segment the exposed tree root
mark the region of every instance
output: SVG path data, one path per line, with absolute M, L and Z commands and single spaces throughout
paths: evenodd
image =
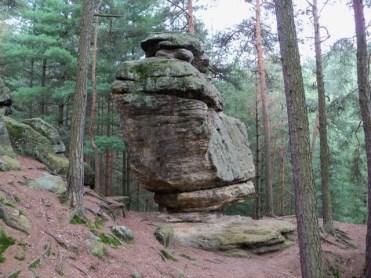
M 348 248 L 356 249 L 356 246 L 352 243 L 352 239 L 349 237 L 347 233 L 339 229 L 335 228 L 333 231 L 325 233 L 321 228 L 321 240 L 329 244 L 334 245 L 342 249 L 350 249 Z

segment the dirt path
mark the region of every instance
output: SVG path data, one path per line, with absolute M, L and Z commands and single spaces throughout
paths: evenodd
M 0 277 L 6 277 L 12 271 L 21 270 L 19 278 L 32 277 L 32 273 L 27 266 L 36 258 L 41 258 L 40 263 L 32 270 L 41 278 L 62 277 L 57 271 L 64 274 L 63 277 L 73 278 L 85 277 L 108 278 L 128 278 L 136 271 L 146 278 L 174 277 L 201 278 L 213 277 L 228 278 L 273 278 L 300 277 L 298 250 L 297 245 L 292 246 L 283 251 L 260 256 L 252 255 L 247 258 L 234 258 L 225 256 L 221 253 L 209 252 L 198 249 L 186 247 L 175 244 L 170 250 L 178 261 L 163 260 L 160 253 L 163 248 L 156 240 L 153 235 L 155 228 L 154 224 L 155 214 L 130 212 L 128 216 L 119 220 L 117 224 L 126 226 L 134 231 L 135 242 L 114 248 L 108 247 L 106 256 L 100 258 L 90 255 L 85 241 L 91 236 L 88 228 L 83 225 L 69 225 L 70 209 L 60 203 L 53 193 L 29 189 L 23 185 L 26 179 L 41 176 L 46 170 L 43 165 L 33 160 L 21 157 L 22 170 L 0 173 L 0 189 L 17 196 L 20 200 L 19 207 L 22 211 L 32 222 L 32 229 L 29 235 L 14 230 L 8 227 L 0 219 L 0 227 L 17 240 L 17 244 L 10 247 L 5 253 L 6 261 L 0 265 Z M 359 225 L 336 223 L 337 227 L 348 233 L 356 247 L 355 249 L 344 249 L 324 242 L 323 247 L 329 261 L 340 269 L 341 277 L 360 277 L 364 261 L 364 245 L 366 229 L 365 225 Z M 92 211 L 96 210 L 96 205 L 91 198 L 87 197 L 85 204 Z M 25 254 L 23 261 L 13 258 L 23 250 Z M 108 232 L 113 223 L 109 221 L 105 223 L 104 229 Z M 46 247 L 51 249 L 46 256 L 41 256 L 45 251 Z

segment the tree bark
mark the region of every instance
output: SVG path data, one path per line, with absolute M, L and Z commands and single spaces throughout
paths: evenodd
M 93 34 L 92 62 L 91 70 L 92 88 L 92 97 L 91 108 L 90 121 L 89 132 L 90 140 L 92 147 L 94 151 L 94 173 L 95 177 L 94 182 L 94 190 L 98 193 L 102 193 L 100 185 L 100 159 L 99 150 L 96 144 L 95 139 L 95 132 L 97 128 L 96 122 L 97 106 L 97 92 L 96 71 L 97 49 L 99 18 L 95 16 L 95 20 Z
M 271 139 L 271 133 L 270 124 L 267 105 L 267 98 L 268 100 L 267 91 L 266 80 L 264 58 L 264 52 L 262 43 L 261 26 L 261 14 L 260 10 L 261 6 L 260 0 L 256 0 L 256 45 L 258 65 L 259 83 L 259 90 L 261 99 L 262 109 L 264 136 L 265 177 L 266 201 L 266 215 L 272 216 L 274 215 L 273 200 L 272 175 L 272 162 Z
M 277 27 L 279 39 L 285 90 L 289 129 L 290 147 L 293 176 L 293 182 L 295 189 L 295 204 L 300 254 L 301 270 L 303 278 L 319 278 L 324 276 L 318 221 L 316 214 L 316 209 L 310 147 L 309 136 L 309 128 L 305 98 L 303 80 L 301 69 L 299 52 L 295 27 L 293 9 L 291 0 L 275 0 L 275 6 L 277 21 Z
M 259 98 L 260 92 L 259 86 L 257 81 L 256 84 L 256 96 L 255 117 L 256 139 L 255 165 L 256 173 L 255 180 L 256 196 L 256 200 L 255 215 L 256 219 L 260 219 L 261 217 L 261 204 L 260 173 L 260 144 L 259 139 L 260 135 L 259 128 Z
M 105 173 L 105 195 L 108 196 L 112 195 L 112 187 L 113 163 L 113 154 L 112 150 L 108 149 L 106 149 L 105 156 L 105 164 L 106 168 Z M 109 95 L 107 98 L 107 113 L 109 120 L 107 124 L 107 129 L 106 134 L 108 137 L 112 136 L 112 107 L 112 99 Z
M 330 162 L 329 157 L 329 149 L 327 137 L 327 127 L 326 104 L 325 90 L 323 72 L 322 62 L 321 39 L 319 18 L 317 0 L 313 0 L 312 7 L 312 11 L 314 23 L 315 51 L 316 69 L 316 73 L 318 97 L 318 105 L 320 145 L 320 165 L 322 196 L 322 205 L 323 227 L 325 232 L 330 233 L 334 232 L 331 198 L 331 194 L 329 186 L 329 166 Z
M 80 34 L 78 56 L 78 64 L 76 76 L 76 82 L 73 106 L 71 129 L 71 135 L 69 153 L 69 167 L 67 177 L 67 191 L 71 206 L 75 207 L 76 213 L 83 214 L 83 194 L 84 188 L 83 184 L 84 174 L 84 164 L 83 149 L 84 131 L 87 94 L 87 77 L 89 61 L 89 52 L 91 40 L 91 28 L 93 21 L 93 1 L 89 0 L 82 0 L 82 11 L 80 23 L 81 27 Z
M 193 15 L 193 7 L 192 0 L 188 0 L 187 14 L 188 28 L 188 32 L 192 34 L 196 33 L 195 32 L 195 29 Z
M 280 215 L 284 216 L 284 200 L 285 182 L 285 148 L 283 145 L 280 153 L 281 159 L 280 182 L 280 200 L 279 205 L 280 211 Z
M 371 277 L 371 105 L 369 81 L 367 44 L 366 35 L 365 21 L 363 9 L 363 0 L 353 0 L 353 5 L 355 21 L 357 42 L 357 77 L 359 98 L 359 102 L 365 137 L 366 152 L 367 160 L 368 186 L 368 219 L 366 241 L 366 277 Z
M 46 87 L 46 78 L 47 64 L 47 60 L 45 57 L 42 61 L 42 65 L 41 80 L 41 87 L 44 88 Z M 40 111 L 41 115 L 45 115 L 46 113 L 45 95 L 44 95 L 46 90 L 44 89 L 41 96 Z

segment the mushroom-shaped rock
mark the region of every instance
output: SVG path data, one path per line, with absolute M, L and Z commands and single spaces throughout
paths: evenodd
M 130 166 L 134 173 L 149 191 L 155 192 L 155 200 L 170 211 L 203 211 L 216 210 L 254 194 L 254 188 L 251 181 L 255 174 L 252 154 L 249 147 L 245 125 L 240 120 L 224 115 L 220 93 L 202 73 L 191 62 L 174 57 L 151 57 L 161 50 L 176 50 L 183 49 L 193 52 L 195 59 L 202 51 L 200 44 L 194 37 L 187 34 L 162 34 L 153 36 L 141 43 L 149 58 L 124 63 L 120 66 L 112 87 L 113 96 L 121 116 L 124 139 L 129 146 L 130 156 Z

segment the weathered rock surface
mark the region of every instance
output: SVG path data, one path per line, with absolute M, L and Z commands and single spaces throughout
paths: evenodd
M 204 102 L 210 107 L 220 111 L 223 109 L 222 101 L 219 93 L 215 87 L 195 68 L 190 64 L 186 62 L 174 59 L 159 58 L 155 57 L 142 60 L 124 62 L 120 67 L 116 75 L 117 80 L 113 83 L 112 90 L 114 94 L 140 93 L 166 95 L 172 95 L 183 98 L 200 100 Z
M 14 229 L 21 231 L 28 234 L 32 226 L 30 220 L 16 207 L 17 203 L 15 199 L 1 191 L 0 192 L 0 219 L 2 219 L 6 225 Z
M 12 102 L 9 89 L 5 84 L 1 78 L 0 79 L 0 115 L 7 115 L 11 113 L 11 108 Z
M 170 231 L 174 240 L 184 245 L 190 246 L 207 250 L 218 250 L 227 252 L 230 256 L 234 254 L 238 256 L 244 251 L 260 254 L 281 250 L 289 246 L 293 243 L 290 239 L 295 230 L 295 225 L 286 219 L 273 218 L 257 220 L 254 220 L 248 217 L 234 216 L 209 215 L 191 214 L 179 214 L 179 218 L 175 213 L 175 216 L 164 216 L 168 223 L 164 222 L 160 223 L 158 228 L 164 235 L 164 231 Z M 166 229 L 161 228 L 166 226 Z
M 193 62 L 202 59 L 203 52 L 200 43 L 190 34 L 157 34 L 142 42 L 142 46 L 148 58 L 142 60 L 125 62 L 120 66 L 112 87 L 112 92 L 122 119 L 122 127 L 125 140 L 130 145 L 130 166 L 135 174 L 148 190 L 155 192 L 155 199 L 160 206 L 167 207 L 169 211 L 195 211 L 216 210 L 232 203 L 243 200 L 248 196 L 254 194 L 254 188 L 251 180 L 255 175 L 253 160 L 249 146 L 245 125 L 238 120 L 223 114 L 223 103 L 219 92 Z
M 200 206 L 205 210 L 217 210 L 232 202 L 244 201 L 246 197 L 254 193 L 255 189 L 252 182 L 250 181 L 244 183 L 203 190 L 169 194 L 165 194 L 155 193 L 155 199 L 158 204 L 168 209 L 168 211 L 179 211 L 188 212 L 199 211 Z
M 65 153 L 66 149 L 66 148 L 57 129 L 51 125 L 40 118 L 30 118 L 32 119 L 27 119 L 22 122 L 30 126 L 44 136 L 49 139 L 53 147 L 55 153 L 57 154 L 61 153 Z
M 20 169 L 20 165 L 17 159 L 17 157 L 13 149 L 10 141 L 8 132 L 4 121 L 3 116 L 11 113 L 11 107 L 12 103 L 10 95 L 10 91 L 5 85 L 2 79 L 0 77 L 0 171 L 18 170 Z
M 151 35 L 143 41 L 142 40 L 141 47 L 145 51 L 146 57 L 151 57 L 158 56 L 177 59 L 189 62 L 196 68 L 201 72 L 206 73 L 209 63 L 209 58 L 205 54 L 199 41 L 199 40 L 192 35 L 185 33 L 157 33 Z M 189 54 L 190 51 L 192 55 Z
M 68 161 L 66 157 L 61 154 L 57 154 L 54 141 L 49 137 L 47 137 L 42 133 L 35 129 L 30 125 L 23 123 L 17 121 L 13 119 L 8 117 L 4 117 L 5 124 L 7 129 L 9 133 L 10 139 L 14 148 L 18 153 L 31 156 L 37 159 L 42 162 L 54 173 L 62 174 L 66 173 L 68 166 Z M 36 120 L 30 120 L 35 124 L 36 121 L 41 122 L 41 118 Z M 49 125 L 47 123 L 39 125 L 44 127 Z
M 63 194 L 66 190 L 66 183 L 60 176 L 50 175 L 49 173 L 45 173 L 43 176 L 36 178 L 27 180 L 26 182 L 26 186 L 27 186 L 34 189 L 40 189 L 49 191 L 55 193 L 59 194 Z
M 134 239 L 134 235 L 133 231 L 125 226 L 119 226 L 117 225 L 112 227 L 112 233 L 121 240 L 128 243 L 132 242 Z

